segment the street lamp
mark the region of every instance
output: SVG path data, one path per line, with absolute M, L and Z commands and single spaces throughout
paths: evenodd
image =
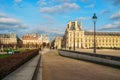
M 94 51 L 92 52 L 96 53 L 96 25 L 97 17 L 95 13 L 94 14 L 92 18 L 94 23 Z

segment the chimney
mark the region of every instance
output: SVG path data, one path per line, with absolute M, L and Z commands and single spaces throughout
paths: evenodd
M 75 29 L 78 30 L 79 30 L 78 26 L 78 22 L 79 21 L 75 20 Z
M 79 27 L 78 26 L 78 22 L 79 21 L 75 20 L 75 28 Z
M 69 28 L 70 28 L 72 24 L 71 23 L 73 22 L 69 21 L 68 24 Z

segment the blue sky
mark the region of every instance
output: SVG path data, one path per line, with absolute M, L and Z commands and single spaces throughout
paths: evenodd
M 20 36 L 27 33 L 36 33 L 47 34 L 51 37 L 53 37 L 59 35 L 63 35 L 65 31 L 66 26 L 68 21 L 70 20 L 74 21 L 75 20 L 82 21 L 83 27 L 84 30 L 89 31 L 93 31 L 93 22 L 91 18 L 95 12 L 98 18 L 97 21 L 97 31 L 101 31 L 105 32 L 108 31 L 115 32 L 119 32 L 120 30 L 120 0 L 0 0 L 0 33 L 15 33 L 19 35 Z

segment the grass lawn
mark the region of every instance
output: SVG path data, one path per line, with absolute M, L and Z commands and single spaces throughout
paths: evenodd
M 0 58 L 3 58 L 9 56 L 9 54 L 0 54 Z

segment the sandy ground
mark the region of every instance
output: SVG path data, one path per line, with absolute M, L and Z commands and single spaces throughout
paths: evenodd
M 116 56 L 120 56 L 120 50 L 107 49 L 98 49 L 97 48 L 96 53 L 99 54 L 111 55 Z M 76 51 L 85 52 L 93 53 L 93 49 L 76 49 Z
M 60 56 L 57 53 L 57 51 L 52 51 L 54 50 L 50 51 L 46 54 L 43 54 L 42 57 L 42 61 L 43 67 L 42 71 L 43 75 L 42 76 L 43 80 L 120 80 L 120 69 L 116 69 L 111 67 L 101 65 L 93 63 L 85 62 L 86 61 L 77 60 L 73 59 Z

